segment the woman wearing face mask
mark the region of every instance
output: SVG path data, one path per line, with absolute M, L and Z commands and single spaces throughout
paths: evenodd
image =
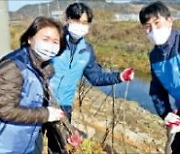
M 141 9 L 139 16 L 140 17 L 140 21 L 144 28 L 148 39 L 154 44 L 154 48 L 150 54 L 150 59 L 152 79 L 150 87 L 150 93 L 153 102 L 158 114 L 164 121 L 167 127 L 166 127 L 169 133 L 168 136 L 168 140 L 165 153 L 169 153 L 178 154 L 180 153 L 180 116 L 179 118 L 180 112 L 180 64 L 180 31 L 178 30 L 172 29 L 173 22 L 171 16 L 170 12 L 166 5 L 159 1 L 148 5 Z M 174 98 L 177 111 L 173 113 L 173 108 L 169 100 L 169 94 Z
M 49 101 L 50 97 L 46 80 L 52 73 L 52 67 L 49 65 L 43 63 L 48 60 L 49 60 L 58 54 L 63 43 L 63 33 L 61 24 L 57 22 L 50 18 L 42 17 L 37 17 L 28 28 L 21 37 L 20 41 L 21 47 L 9 54 L 2 58 L 0 62 L 0 106 L 0 153 L 7 154 L 5 153 L 20 154 L 29 154 L 33 153 L 34 145 L 38 134 L 41 127 L 42 123 L 56 121 L 60 120 L 64 115 L 61 109 L 59 109 L 49 106 Z
M 71 119 L 71 115 L 75 93 L 77 86 L 77 84 L 83 74 L 90 83 L 96 86 L 101 86 L 110 85 L 118 83 L 125 81 L 131 81 L 133 78 L 133 74 L 134 72 L 132 68 L 127 69 L 121 73 L 119 72 L 105 72 L 102 68 L 97 62 L 95 56 L 92 46 L 84 39 L 85 35 L 88 34 L 89 30 L 90 23 L 92 22 L 93 16 L 92 10 L 86 5 L 82 3 L 73 3 L 67 7 L 66 12 L 66 23 L 65 30 L 66 48 L 60 56 L 53 58 L 51 62 L 55 70 L 55 74 L 53 76 L 50 80 L 50 87 L 58 105 L 62 107 L 70 121 Z M 49 147 L 50 153 L 55 152 L 59 153 L 58 146 L 53 140 L 53 136 L 51 134 L 51 128 L 48 132 L 49 142 Z

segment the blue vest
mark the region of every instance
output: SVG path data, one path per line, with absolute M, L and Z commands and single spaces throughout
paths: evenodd
M 180 102 L 180 68 L 180 55 L 178 55 L 166 61 L 162 61 L 157 63 L 152 64 L 152 67 L 156 75 L 161 82 L 165 88 L 169 93 L 175 100 L 179 100 Z
M 151 66 L 154 73 L 163 86 L 168 92 L 176 101 L 178 108 L 180 108 L 180 31 L 174 30 L 172 30 L 171 35 L 166 44 L 162 46 L 156 46 L 153 51 L 152 51 L 150 56 Z M 156 89 L 156 87 L 153 87 L 153 89 Z
M 54 97 L 55 100 L 59 105 L 64 106 L 72 106 L 77 86 L 77 84 L 81 77 L 83 73 L 84 69 L 89 61 L 90 57 L 90 52 L 86 51 L 87 46 L 85 40 L 81 39 L 74 50 L 75 51 L 70 50 L 70 49 L 67 44 L 67 47 L 65 51 L 63 51 L 63 52 L 60 56 L 53 58 L 52 62 L 55 72 L 54 76 L 50 79 L 50 88 Z M 67 34 L 66 38 L 68 43 L 69 37 Z
M 37 138 L 41 124 L 30 124 L 18 123 L 7 121 L 3 121 L 1 118 L 0 127 L 0 153 L 4 154 L 8 153 L 13 154 L 31 153 L 33 151 L 36 138 Z M 31 108 L 41 107 L 43 103 L 43 98 L 42 100 L 43 92 L 42 83 L 41 83 L 36 71 L 35 70 L 32 66 L 31 60 L 29 56 L 28 49 L 24 48 L 22 48 L 18 50 L 9 54 L 7 57 L 13 60 L 21 71 L 23 79 L 23 83 L 21 93 L 19 105 L 24 107 Z

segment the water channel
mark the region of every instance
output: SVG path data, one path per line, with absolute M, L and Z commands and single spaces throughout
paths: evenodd
M 154 114 L 157 114 L 150 96 L 149 97 L 150 80 L 151 80 L 150 75 L 139 73 L 138 72 L 135 78 L 135 79 L 127 84 L 127 82 L 122 83 L 115 85 L 114 91 L 115 95 L 115 98 L 123 98 L 130 101 L 136 101 L 140 106 Z M 112 86 L 100 86 L 102 87 L 98 87 L 101 91 L 110 96 L 113 96 L 112 91 Z M 171 107 L 175 109 L 176 108 L 174 103 L 174 99 L 170 96 L 169 97 L 171 105 Z
M 156 112 L 153 104 L 149 95 L 150 79 L 150 77 L 147 77 L 145 80 L 139 77 L 137 77 L 132 81 L 128 83 L 130 84 L 127 84 L 127 82 L 122 83 L 115 85 L 114 92 L 115 90 L 115 97 L 118 98 L 123 98 L 129 100 L 135 101 L 139 103 L 139 105 L 145 109 L 150 111 L 151 113 L 156 114 Z M 101 89 L 100 90 L 108 95 L 112 96 L 112 86 L 102 86 L 97 88 Z

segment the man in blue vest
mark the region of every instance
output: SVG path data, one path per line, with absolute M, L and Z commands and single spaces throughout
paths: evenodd
M 93 18 L 93 14 L 91 9 L 86 5 L 82 3 L 75 3 L 68 6 L 66 10 L 66 19 L 67 25 L 65 26 L 65 30 L 66 48 L 61 55 L 53 59 L 51 62 L 55 70 L 55 74 L 50 81 L 50 86 L 53 94 L 56 101 L 66 113 L 68 116 L 69 120 L 71 120 L 71 115 L 73 103 L 74 98 L 77 87 L 78 82 L 83 74 L 86 78 L 92 85 L 97 86 L 113 85 L 114 84 L 126 81 L 131 81 L 133 78 L 134 70 L 131 68 L 125 69 L 122 73 L 118 72 L 105 72 L 102 68 L 97 62 L 92 46 L 86 41 L 84 37 L 89 31 L 89 26 Z M 54 152 L 58 152 L 55 146 L 55 142 L 51 141 L 50 149 Z
M 179 113 L 177 112 L 180 109 L 180 31 L 178 30 L 172 29 L 173 21 L 169 10 L 166 5 L 159 1 L 150 4 L 142 8 L 139 14 L 141 24 L 142 24 L 148 38 L 150 42 L 154 44 L 154 47 L 150 54 L 150 59 L 152 79 L 150 87 L 150 94 L 155 107 L 160 117 L 165 120 L 166 125 L 169 133 L 169 138 L 167 146 L 166 152 L 172 151 L 173 154 L 180 154 L 180 132 L 180 118 L 178 115 Z M 178 110 L 174 112 L 169 100 L 169 95 L 175 99 L 175 104 Z

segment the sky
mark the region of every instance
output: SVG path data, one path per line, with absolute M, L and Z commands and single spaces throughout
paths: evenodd
M 50 2 L 54 0 L 8 0 L 9 11 L 17 11 L 17 10 L 25 5 L 30 4 L 32 4 L 45 3 Z M 115 0 L 114 1 L 118 2 L 122 2 L 131 1 L 129 0 Z M 110 1 L 112 0 L 108 0 L 106 1 Z
M 8 0 L 8 5 L 9 11 L 17 11 L 17 10 L 25 5 L 32 4 L 45 3 L 53 1 L 51 0 Z

